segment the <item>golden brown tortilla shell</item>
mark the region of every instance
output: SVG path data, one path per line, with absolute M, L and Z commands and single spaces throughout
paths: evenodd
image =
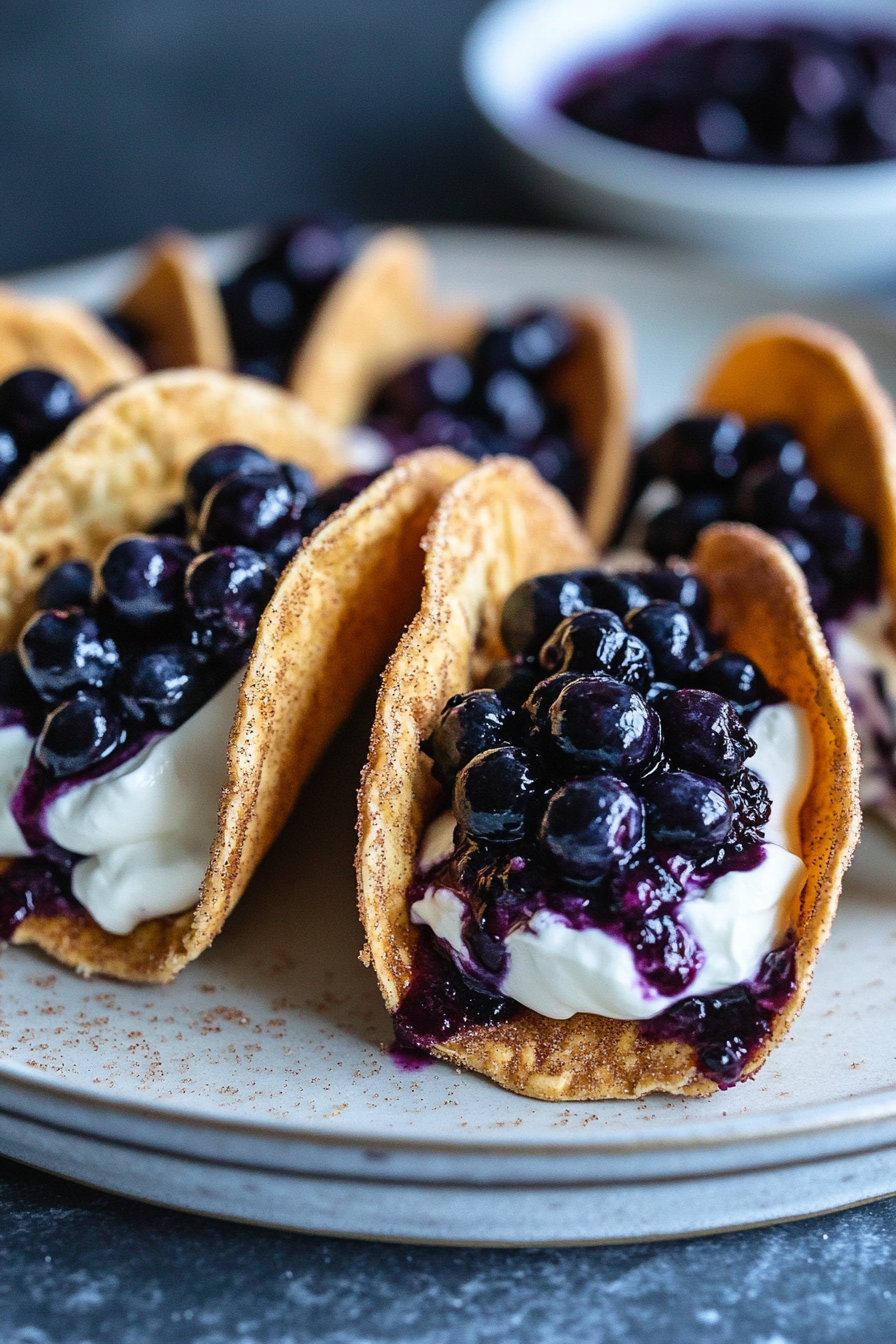
M 698 398 L 699 409 L 738 412 L 748 424 L 777 419 L 790 423 L 805 446 L 812 475 L 841 505 L 865 519 L 875 530 L 880 544 L 882 581 L 891 599 L 896 599 L 896 415 L 891 400 L 879 384 L 867 358 L 853 340 L 835 328 L 801 316 L 785 314 L 755 320 L 736 329 L 725 342 L 703 382 Z
M 76 420 L 52 447 L 34 459 L 0 499 L 0 647 L 8 646 L 32 610 L 37 589 L 50 568 L 71 557 L 94 561 L 112 538 L 144 528 L 167 507 L 182 497 L 185 473 L 194 460 L 209 447 L 228 440 L 253 443 L 277 458 L 307 466 L 319 482 L 327 485 L 342 474 L 338 441 L 332 429 L 323 425 L 291 394 L 257 380 L 209 370 L 176 370 L 145 376 L 106 396 Z
M 72 382 L 84 399 L 90 399 L 109 387 L 136 377 L 143 372 L 143 365 L 136 355 L 110 333 L 100 321 L 78 305 L 64 300 L 27 297 L 0 285 L 0 381 L 27 367 L 46 367 L 62 374 Z
M 148 338 L 147 359 L 152 369 L 194 366 L 231 370 L 233 358 L 225 313 L 218 288 L 201 248 L 188 233 L 170 230 L 147 243 L 144 263 L 133 285 L 118 305 L 117 315 L 137 326 Z
M 146 921 L 126 937 L 107 933 L 89 916 L 30 916 L 15 930 L 14 943 L 33 943 L 84 974 L 99 973 L 137 982 L 167 982 L 211 944 L 286 819 L 304 783 L 366 682 L 383 663 L 419 603 L 423 562 L 420 541 L 442 492 L 471 467 L 469 461 L 447 450 L 428 450 L 405 458 L 319 528 L 287 567 L 263 616 L 248 665 L 229 742 L 229 775 L 220 806 L 218 831 L 198 906 L 182 915 Z
M 408 984 L 418 932 L 410 923 L 405 899 L 422 833 L 439 804 L 439 793 L 418 744 L 429 734 L 447 697 L 475 685 L 478 648 L 498 654 L 497 629 L 504 598 L 518 582 L 531 574 L 574 567 L 592 561 L 584 535 L 561 500 L 523 463 L 499 459 L 472 472 L 445 495 L 427 536 L 428 554 L 421 610 L 401 640 L 384 676 L 359 804 L 358 898 L 370 952 L 388 1010 L 395 1011 Z M 816 754 L 815 779 L 800 816 L 808 875 L 796 922 L 798 991 L 746 1071 L 753 1074 L 787 1029 L 805 996 L 817 952 L 827 934 L 858 832 L 858 749 L 844 692 L 810 605 L 801 571 L 778 543 L 752 527 L 719 524 L 703 533 L 693 565 L 711 592 L 713 626 L 730 644 L 755 660 L 773 683 L 809 714 Z M 587 1100 L 638 1096 L 653 1090 L 693 1094 L 713 1093 L 717 1086 L 698 1072 L 694 1050 L 682 1044 L 644 1040 L 637 1024 L 583 1013 L 561 1022 L 524 1009 L 511 1023 L 468 1028 L 432 1050 L 436 1055 L 485 1074 L 512 1091 L 547 1100 Z
M 469 352 L 486 321 L 481 311 L 447 308 L 435 302 L 429 255 L 420 237 L 403 229 L 380 234 L 333 289 L 298 355 L 291 386 L 322 418 L 343 428 L 362 419 L 382 381 L 412 362 L 429 354 L 446 351 Z M 576 348 L 554 373 L 549 390 L 570 406 L 573 430 L 584 451 L 588 482 L 583 511 L 588 532 L 599 549 L 609 541 L 623 502 L 630 464 L 629 433 L 631 358 L 628 328 L 620 313 L 608 307 L 577 304 L 563 306 L 579 334 Z
M 329 291 L 297 353 L 289 381 L 289 387 L 323 419 L 343 428 L 357 422 L 366 410 L 374 389 L 404 366 L 423 355 L 447 349 L 467 348 L 481 322 L 479 311 L 433 307 L 430 257 L 421 239 L 409 229 L 391 229 L 376 235 Z

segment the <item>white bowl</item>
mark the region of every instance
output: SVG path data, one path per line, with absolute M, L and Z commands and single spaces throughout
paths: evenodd
M 475 103 L 509 145 L 543 193 L 566 217 L 711 250 L 778 278 L 817 284 L 862 282 L 896 269 L 896 161 L 833 167 L 774 167 L 695 160 L 628 144 L 579 126 L 557 111 L 552 100 L 572 76 L 593 60 L 651 40 L 674 27 L 701 25 L 725 28 L 753 20 L 843 23 L 851 28 L 896 31 L 895 0 L 499 0 L 481 14 L 467 37 L 464 55 L 465 78 Z

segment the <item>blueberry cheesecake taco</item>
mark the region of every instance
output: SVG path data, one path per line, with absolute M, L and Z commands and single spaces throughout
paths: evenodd
M 146 982 L 168 982 L 212 941 L 284 822 L 304 782 L 368 678 L 383 664 L 420 599 L 420 540 L 441 492 L 468 468 L 465 460 L 447 450 L 414 455 L 370 484 L 348 477 L 319 489 L 309 469 L 242 441 L 215 444 L 188 466 L 180 508 L 108 544 L 94 562 L 68 559 L 47 573 L 14 650 L 0 656 L 0 851 L 7 859 L 0 880 L 0 935 L 14 943 L 33 943 L 78 971 Z M 138 466 L 140 444 L 118 453 L 117 471 Z
M 355 343 L 359 332 L 374 331 L 380 361 L 405 358 L 407 337 L 403 323 L 392 315 L 403 311 L 408 290 L 425 259 L 421 244 L 409 230 L 388 229 L 364 241 L 361 230 L 344 221 L 308 218 L 258 232 L 247 262 L 219 287 L 200 244 L 183 231 L 169 231 L 148 242 L 138 274 L 108 320 L 110 327 L 132 345 L 152 369 L 195 365 L 238 371 L 289 387 L 316 409 L 314 395 L 327 399 L 332 364 L 339 362 L 342 339 Z M 441 333 L 441 314 L 434 328 L 431 309 L 418 309 L 416 340 Z M 325 384 L 317 391 L 318 376 Z
M 747 521 L 775 535 L 802 567 L 815 611 L 849 695 L 863 751 L 862 800 L 896 824 L 896 653 L 893 642 L 893 616 L 896 591 L 896 414 L 865 356 L 851 339 L 837 330 L 798 316 L 782 315 L 752 322 L 730 335 L 707 373 L 694 411 L 652 440 L 637 456 L 632 495 L 621 543 L 641 547 L 657 560 L 689 554 L 702 526 L 721 519 Z
M 496 454 L 514 454 L 531 461 L 542 476 L 563 491 L 581 513 L 594 544 L 601 548 L 613 533 L 629 469 L 628 416 L 630 395 L 629 338 L 624 321 L 613 309 L 583 303 L 530 307 L 495 321 L 477 309 L 447 306 L 435 298 L 428 253 L 412 234 L 375 239 L 370 250 L 381 247 L 388 263 L 379 267 L 360 303 L 360 286 L 333 291 L 300 353 L 293 388 L 322 418 L 347 430 L 347 450 L 360 470 L 378 469 L 411 450 L 445 444 L 476 460 Z
M 423 602 L 385 672 L 360 799 L 357 865 L 366 958 L 374 967 L 400 1043 L 476 1070 L 515 1092 L 553 1101 L 637 1096 L 653 1090 L 702 1096 L 752 1075 L 788 1030 L 805 997 L 819 948 L 827 937 L 858 830 L 858 752 L 847 700 L 811 607 L 802 573 L 784 547 L 752 526 L 718 525 L 703 532 L 691 562 L 619 573 L 600 567 L 568 505 L 523 462 L 500 459 L 477 468 L 445 494 L 429 530 Z

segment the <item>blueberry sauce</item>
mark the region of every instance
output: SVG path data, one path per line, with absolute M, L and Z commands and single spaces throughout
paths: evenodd
M 35 740 L 28 763 L 8 805 L 33 855 L 13 860 L 0 877 L 0 937 L 32 911 L 72 906 L 71 869 L 82 856 L 63 849 L 48 836 L 47 810 L 61 794 L 123 766 L 159 738 L 177 729 L 202 707 L 247 663 L 260 618 L 280 573 L 306 537 L 326 517 L 365 486 L 368 478 L 352 478 L 349 488 L 318 493 L 308 473 L 290 464 L 277 464 L 249 445 L 225 444 L 210 449 L 194 463 L 187 477 L 181 537 L 165 530 L 165 524 L 112 543 L 93 570 L 82 562 L 67 562 L 49 574 L 37 595 L 41 607 L 22 630 L 17 649 L 0 655 L 0 728 L 21 725 Z M 278 510 L 270 507 L 268 486 L 274 488 Z M 212 522 L 227 538 L 211 537 Z
M 424 447 L 447 446 L 476 459 L 499 453 L 525 457 L 576 505 L 581 505 L 584 486 L 584 453 L 571 427 L 569 406 L 552 391 L 554 381 L 577 343 L 576 331 L 564 315 L 552 308 L 526 310 L 505 324 L 487 326 L 469 356 L 449 353 L 419 360 L 389 380 L 380 390 L 364 422 L 384 464 L 404 454 Z
M 432 1056 L 424 1050 L 414 1047 L 400 1046 L 394 1040 L 387 1050 L 393 1063 L 401 1072 L 410 1073 L 417 1073 L 431 1066 L 434 1062 Z
M 450 698 L 424 747 L 457 821 L 450 852 L 418 869 L 406 895 L 412 922 L 420 928 L 410 985 L 395 1017 L 396 1041 L 419 1049 L 449 1039 L 463 1028 L 509 1020 L 522 1010 L 502 989 L 510 966 L 507 938 L 545 911 L 573 930 L 599 929 L 628 948 L 646 1000 L 677 997 L 680 1002 L 650 1022 L 654 1039 L 680 1039 L 696 1048 L 701 1069 L 716 1081 L 733 1082 L 768 1032 L 771 1019 L 792 990 L 792 952 L 769 954 L 755 982 L 698 999 L 682 999 L 704 966 L 704 954 L 684 914 L 724 873 L 755 871 L 764 860 L 763 828 L 772 811 L 766 786 L 748 767 L 755 749 L 748 722 L 759 708 L 782 699 L 750 661 L 714 648 L 707 632 L 708 596 L 682 565 L 629 574 L 587 571 L 529 579 L 511 594 L 504 607 L 502 634 L 511 665 L 528 674 L 529 694 L 523 701 L 507 672 L 485 678 L 499 689 L 476 690 Z M 439 889 L 460 899 L 462 951 L 443 942 L 418 920 L 415 904 Z M 704 682 L 732 693 L 732 700 L 703 686 Z
M 777 24 L 769 27 L 740 27 L 717 31 L 693 29 L 672 32 L 649 45 L 622 52 L 577 74 L 557 100 L 557 108 L 575 123 L 624 142 L 685 157 L 737 163 L 812 167 L 880 161 L 896 157 L 896 35 Z

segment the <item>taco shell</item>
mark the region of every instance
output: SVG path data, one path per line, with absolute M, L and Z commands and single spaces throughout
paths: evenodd
M 78 305 L 65 300 L 27 297 L 0 285 L 0 381 L 27 367 L 44 367 L 66 376 L 86 401 L 113 386 L 131 379 L 143 372 L 143 365 L 136 355 L 110 333 L 100 321 Z
M 364 957 L 373 962 L 387 1008 L 394 1013 L 409 983 L 418 931 L 409 921 L 406 897 L 423 831 L 436 812 L 441 794 L 419 745 L 429 734 L 447 697 L 474 687 L 489 661 L 502 653 L 498 632 L 503 599 L 527 576 L 596 563 L 583 531 L 564 501 L 519 460 L 497 459 L 476 469 L 445 494 L 426 537 L 427 558 L 421 609 L 402 638 L 384 676 L 359 803 L 358 881 L 360 910 L 367 937 Z M 815 777 L 801 814 L 807 878 L 796 919 L 798 989 L 744 1073 L 753 1073 L 787 1030 L 805 996 L 818 950 L 829 932 L 844 873 L 858 836 L 858 749 L 843 688 L 812 611 L 800 570 L 778 543 L 752 527 L 718 524 L 702 534 L 693 567 L 710 590 L 713 627 L 729 645 L 755 660 L 772 683 L 809 714 L 816 755 Z M 699 1095 L 716 1091 L 716 1085 L 698 1071 L 694 1050 L 678 1043 L 646 1040 L 636 1024 L 583 1013 L 559 1022 L 524 1009 L 509 1023 L 469 1027 L 432 1050 L 439 1057 L 482 1073 L 514 1092 L 547 1100 L 587 1100 L 638 1096 L 654 1090 Z
M 189 234 L 179 231 L 169 231 L 150 240 L 145 249 L 144 261 L 136 280 L 117 306 L 117 315 L 136 326 L 147 338 L 147 360 L 152 369 L 193 366 L 231 370 L 233 359 L 226 317 L 218 288 L 201 248 Z
M 95 560 L 114 537 L 146 528 L 161 512 L 182 497 L 185 473 L 196 458 L 216 443 L 245 440 L 276 457 L 306 466 L 323 486 L 343 475 L 337 436 L 287 392 L 254 379 L 209 370 L 191 369 L 169 371 L 145 376 L 106 396 L 76 419 L 52 447 L 35 458 L 0 498 L 0 647 L 8 647 L 33 609 L 36 591 L 49 570 L 68 558 Z
M 263 615 L 245 675 L 228 746 L 228 779 L 221 800 L 217 835 L 197 906 L 184 914 L 145 921 L 126 937 L 107 933 L 88 915 L 30 915 L 15 931 L 12 942 L 34 944 L 78 971 L 146 983 L 167 982 L 210 945 L 291 811 L 299 791 L 369 678 L 384 664 L 401 631 L 418 607 L 422 578 L 421 538 L 443 491 L 471 467 L 467 460 L 447 450 L 429 450 L 408 456 L 322 524 L 286 568 Z

